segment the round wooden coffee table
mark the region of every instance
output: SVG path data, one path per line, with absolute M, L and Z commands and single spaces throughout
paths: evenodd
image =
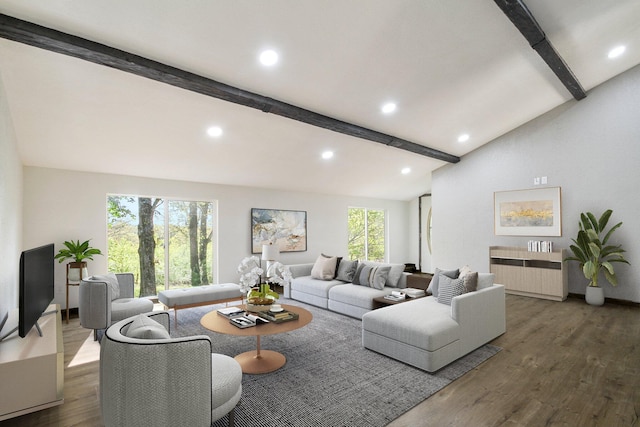
M 282 307 L 286 310 L 298 314 L 299 319 L 278 323 L 274 323 L 260 324 L 253 327 L 241 329 L 231 324 L 227 318 L 218 314 L 215 310 L 203 316 L 200 323 L 206 328 L 212 331 L 225 334 L 240 336 L 256 336 L 256 350 L 252 350 L 235 356 L 235 360 L 241 365 L 243 373 L 254 374 L 268 373 L 276 370 L 282 367 L 286 362 L 286 357 L 282 354 L 276 351 L 268 350 L 261 350 L 261 345 L 260 340 L 262 335 L 272 335 L 292 331 L 300 328 L 311 322 L 313 316 L 309 311 L 301 307 L 282 304 Z

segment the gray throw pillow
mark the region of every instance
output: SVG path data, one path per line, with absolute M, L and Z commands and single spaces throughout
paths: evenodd
M 354 274 L 353 281 L 352 279 L 352 284 L 358 285 L 362 285 L 369 286 L 366 284 L 362 284 L 359 279 L 362 271 L 365 267 L 365 264 L 362 262 L 358 262 L 357 268 Z
M 358 260 L 353 261 L 345 260 L 343 259 L 340 263 L 338 267 L 338 271 L 336 277 L 336 279 L 347 282 L 352 282 L 356 271 L 358 266 Z
M 467 292 L 475 292 L 478 286 L 478 273 L 476 272 L 470 272 L 461 277 L 463 278 L 466 291 Z
M 105 282 L 111 290 L 111 300 L 120 299 L 120 289 L 117 277 L 114 273 L 109 273 L 105 275 L 94 275 L 93 280 Z
M 448 271 L 444 271 L 436 268 L 432 279 L 427 289 L 427 292 L 430 292 L 434 297 L 438 297 L 438 293 L 440 274 L 448 277 L 454 279 L 458 278 L 459 273 L 458 269 Z
M 441 275 L 440 280 L 438 295 L 437 299 L 439 303 L 443 304 L 450 305 L 453 298 L 467 292 L 464 286 L 464 277 L 455 279 L 451 279 L 445 275 Z
M 130 338 L 147 339 L 169 339 L 171 334 L 159 323 L 145 315 L 139 314 L 132 322 L 129 326 L 125 335 Z
M 359 284 L 365 286 L 381 290 L 385 287 L 385 284 L 391 267 L 383 267 L 365 266 L 360 273 L 359 280 Z

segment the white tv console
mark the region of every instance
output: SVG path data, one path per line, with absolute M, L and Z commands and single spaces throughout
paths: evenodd
M 39 336 L 35 326 L 24 339 L 19 337 L 17 331 L 0 343 L 0 421 L 61 404 L 64 402 L 63 394 L 64 376 L 64 355 L 60 306 L 51 304 L 46 311 L 57 310 L 55 314 L 46 315 L 40 318 L 38 322 L 44 336 Z M 18 309 L 10 313 L 5 328 L 18 323 Z

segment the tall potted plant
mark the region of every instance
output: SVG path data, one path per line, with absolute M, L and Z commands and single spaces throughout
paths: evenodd
M 617 286 L 618 282 L 612 263 L 619 262 L 629 264 L 622 254 L 626 251 L 619 245 L 608 245 L 609 240 L 615 230 L 622 226 L 622 221 L 615 225 L 604 233 L 613 210 L 606 210 L 598 220 L 591 212 L 581 213 L 578 234 L 576 238 L 572 240 L 574 244 L 569 246 L 574 255 L 565 259 L 565 261 L 578 261 L 585 278 L 589 280 L 585 297 L 588 303 L 594 305 L 602 305 L 604 301 L 604 294 L 598 283 L 600 272 L 604 272 L 605 279 L 613 286 Z
M 72 258 L 74 261 L 69 263 L 68 276 L 68 281 L 79 281 L 84 277 L 88 277 L 87 264 L 86 260 L 93 260 L 93 255 L 102 255 L 100 250 L 89 246 L 89 240 L 81 243 L 79 240 L 75 241 L 71 240 L 72 241 L 65 241 L 64 244 L 65 248 L 59 250 L 58 254 L 54 256 L 54 259 L 58 259 L 60 263 Z

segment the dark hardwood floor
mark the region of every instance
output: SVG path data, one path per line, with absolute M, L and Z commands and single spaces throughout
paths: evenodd
M 507 332 L 492 343 L 504 349 L 483 364 L 465 375 L 390 424 L 391 427 L 420 426 L 640 426 L 640 308 L 609 304 L 602 307 L 590 307 L 582 299 L 570 298 L 563 303 L 507 295 Z M 100 426 L 98 395 L 98 362 L 96 358 L 97 347 L 91 343 L 91 332 L 80 327 L 77 317 L 67 325 L 63 323 L 65 350 L 65 401 L 63 405 L 1 422 L 0 427 L 19 426 Z

